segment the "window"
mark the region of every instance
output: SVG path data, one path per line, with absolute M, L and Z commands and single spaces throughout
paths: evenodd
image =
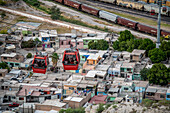
M 74 88 L 73 87 L 69 87 L 69 90 L 74 90 Z
M 121 72 L 124 72 L 124 68 L 121 68 Z
M 93 61 L 93 64 L 95 64 L 95 61 Z
M 17 64 L 16 62 L 15 66 L 19 66 L 18 62 Z
M 79 42 L 76 44 L 79 45 Z
M 24 100 L 24 97 L 19 97 L 19 100 Z
M 127 86 L 126 88 L 125 86 L 124 90 L 128 90 Z
M 7 60 L 7 57 L 4 57 L 5 60 Z
M 86 56 L 82 56 L 83 60 L 85 57 Z
M 68 44 L 70 45 L 71 43 L 69 40 Z
M 63 41 L 61 41 L 61 45 L 63 45 Z
M 67 55 L 67 53 L 64 57 L 64 64 L 67 65 L 76 65 L 77 64 L 77 60 L 76 55 Z
M 127 71 L 131 71 L 131 68 L 127 68 Z
M 2 76 L 1 72 L 0 75 L 1 76 Z
M 116 72 L 115 71 L 115 75 L 118 75 L 120 73 Z
M 170 98 L 170 95 L 167 95 L 167 98 Z
M 87 64 L 89 64 L 89 61 L 87 59 Z
M 161 98 L 165 98 L 165 96 L 161 94 L 160 97 Z
M 16 99 L 17 98 L 13 96 L 12 99 Z
M 147 92 L 146 95 L 149 96 L 154 96 L 155 94 L 156 93 Z

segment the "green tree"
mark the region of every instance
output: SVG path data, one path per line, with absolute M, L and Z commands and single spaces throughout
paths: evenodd
M 10 70 L 10 69 L 8 65 L 4 62 L 1 62 L 0 65 L 0 69 L 8 69 L 9 72 Z
M 7 30 L 5 29 L 4 29 L 0 31 L 0 34 L 8 34 Z
M 50 10 L 51 14 L 51 18 L 54 20 L 58 20 L 61 16 L 61 12 L 60 9 L 55 6 L 53 6 Z
M 52 56 L 52 60 L 54 68 L 57 64 L 59 57 L 57 53 L 53 53 Z
M 107 41 L 102 39 L 103 40 L 98 40 L 96 46 L 98 47 L 95 49 L 100 50 L 107 50 L 109 47 L 109 45 Z
M 32 58 L 32 54 L 30 53 L 28 53 L 26 57 L 28 58 Z
M 149 73 L 147 77 L 148 77 L 149 82 L 154 84 L 161 85 L 167 85 L 170 80 L 170 73 L 166 66 L 164 64 L 160 63 L 156 63 L 156 65 L 155 63 L 149 71 Z
M 106 108 L 102 107 L 105 106 L 103 104 L 99 104 L 99 107 L 97 109 L 97 113 L 102 113 L 102 111 Z
M 119 50 L 121 51 L 125 51 L 129 48 L 127 48 L 127 43 L 124 41 L 123 41 L 119 43 Z
M 2 0 L 0 0 L 0 5 L 4 6 L 8 3 L 6 1 Z
M 85 113 L 85 112 L 84 108 L 77 108 L 75 109 L 69 108 L 65 110 L 63 109 L 60 110 L 59 113 Z
M 148 80 L 148 77 L 147 77 L 149 73 L 149 71 L 150 69 L 145 68 L 140 71 L 141 79 L 145 81 Z
M 149 55 L 148 55 L 152 62 L 155 63 L 160 63 L 162 61 L 166 60 L 166 55 L 161 49 L 155 48 L 149 51 Z
M 155 48 L 156 46 L 153 42 L 152 40 L 148 39 L 144 39 L 140 45 L 139 45 L 138 49 L 142 50 L 146 50 L 146 56 L 148 56 L 149 49 L 150 50 L 151 50 Z
M 118 39 L 120 42 L 125 41 L 132 39 L 134 39 L 134 35 L 133 34 L 132 35 L 130 31 L 126 30 L 125 31 L 121 31 L 120 33 L 120 37 Z
M 113 42 L 113 47 L 115 50 L 119 50 L 119 41 L 115 40 L 117 41 Z
M 160 46 L 160 49 L 165 52 L 166 55 L 169 61 L 170 55 L 170 41 L 166 42 L 168 41 L 163 41 Z
M 88 48 L 91 49 L 96 49 L 97 47 L 96 48 L 97 44 L 97 43 L 93 41 L 90 41 L 88 44 Z

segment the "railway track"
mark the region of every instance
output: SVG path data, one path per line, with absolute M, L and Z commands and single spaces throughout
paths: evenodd
M 151 15 L 147 12 L 136 10 L 131 9 L 123 7 L 118 6 L 113 4 L 106 3 L 98 1 L 90 0 L 76 0 L 78 1 L 82 3 L 83 3 L 96 7 L 96 6 L 104 9 L 116 12 L 124 13 L 133 15 L 139 17 L 151 19 L 157 21 L 157 15 Z M 166 16 L 164 16 L 162 15 L 161 21 L 166 23 L 169 24 L 170 24 L 170 17 Z

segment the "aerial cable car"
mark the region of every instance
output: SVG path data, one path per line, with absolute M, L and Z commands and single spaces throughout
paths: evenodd
M 48 55 L 44 55 L 40 54 L 41 55 L 35 55 L 32 63 L 32 69 L 34 73 L 40 73 L 45 74 L 47 70 L 47 66 L 49 63 L 48 59 Z
M 32 62 L 32 65 L 31 66 L 34 73 L 40 73 L 45 74 L 47 70 L 47 67 L 49 63 L 48 56 L 49 55 L 45 53 L 43 54 L 40 52 L 38 55 L 37 46 L 38 43 L 36 43 L 36 56 L 35 54 L 34 58 Z
M 77 40 L 76 42 L 75 40 L 76 46 L 74 47 L 72 47 L 65 50 L 64 53 L 62 61 L 63 66 L 64 70 L 78 70 L 79 65 L 80 61 L 79 49 L 78 51 L 77 46 Z M 76 40 L 76 38 L 74 39 Z

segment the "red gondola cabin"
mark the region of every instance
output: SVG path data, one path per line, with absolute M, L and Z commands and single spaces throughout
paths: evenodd
M 32 68 L 34 73 L 40 73 L 45 74 L 47 69 L 48 61 L 48 55 L 35 55 L 32 63 Z
M 68 49 L 69 50 L 65 50 L 62 61 L 64 69 L 65 70 L 77 70 L 80 62 L 80 57 L 78 49 L 74 50 Z

